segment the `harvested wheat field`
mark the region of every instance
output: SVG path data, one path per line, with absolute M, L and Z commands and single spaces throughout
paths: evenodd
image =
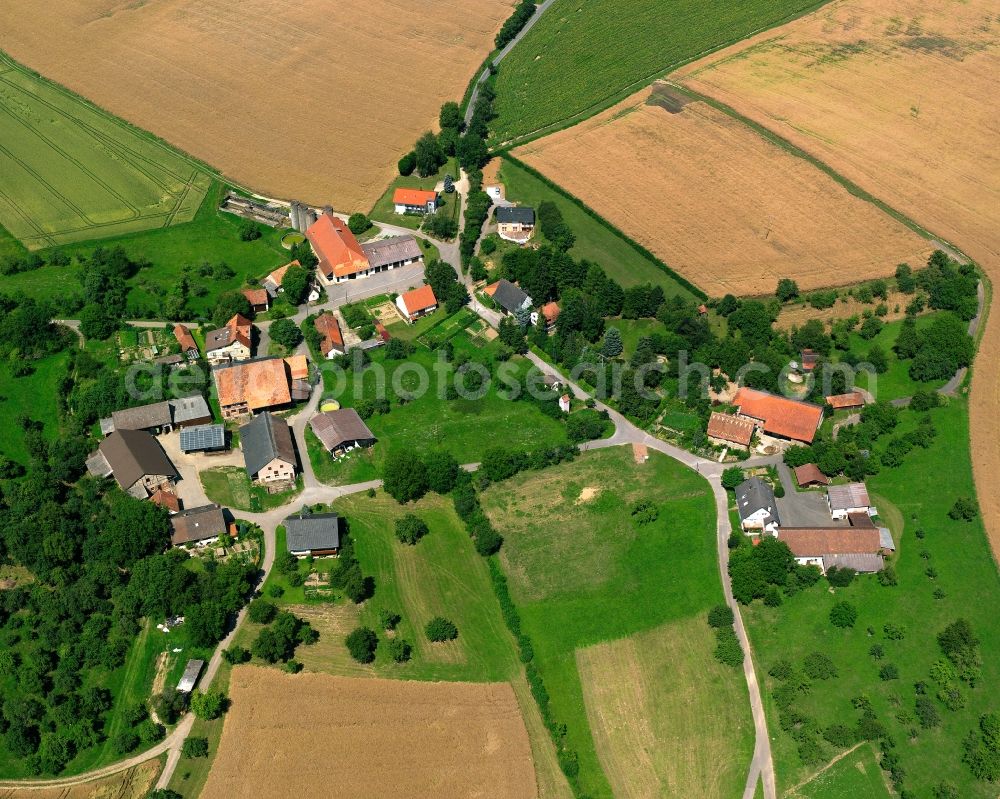
M 144 799 L 153 787 L 162 766 L 161 759 L 153 759 L 105 778 L 84 782 L 76 782 L 71 778 L 60 780 L 63 786 L 50 788 L 4 787 L 15 783 L 0 783 L 0 799 Z
M 1000 17 L 994 0 L 946 0 L 931 4 L 913 0 L 837 0 L 813 14 L 686 67 L 677 74 L 688 87 L 716 98 L 795 143 L 934 233 L 949 240 L 978 262 L 996 283 L 1000 276 L 1000 96 L 995 87 L 1000 68 Z M 1000 467 L 1000 451 L 993 432 L 1000 409 L 1000 320 L 994 312 L 984 331 L 973 375 L 971 402 L 972 454 L 980 501 L 995 556 L 1000 560 L 1000 494 L 991 488 Z
M 804 290 L 890 275 L 900 261 L 922 262 L 932 248 L 925 240 L 872 205 L 849 194 L 842 186 L 802 158 L 791 155 L 738 121 L 704 103 L 689 102 L 663 84 L 657 84 L 584 123 L 515 150 L 516 155 L 571 192 L 712 296 L 772 293 L 780 277 L 793 277 Z
M 597 644 L 575 652 L 589 721 L 598 755 L 618 799 L 650 799 L 667 796 L 727 799 L 741 794 L 752 749 L 752 724 L 746 711 L 747 691 L 741 675 L 713 659 L 714 637 L 701 616 L 673 622 L 628 638 Z
M 289 796 L 360 797 L 434 797 L 518 799 L 537 796 L 529 741 L 512 688 L 508 683 L 438 683 L 340 677 L 302 673 L 294 676 L 274 669 L 245 666 L 233 669 L 230 687 L 232 707 L 227 714 L 219 749 L 201 799 L 253 796 L 257 799 L 284 799 Z
M 5 0 L 0 5 L 1 47 L 16 59 L 118 115 L 216 167 L 227 176 L 267 195 L 335 205 L 345 211 L 371 208 L 395 172 L 395 163 L 423 131 L 435 126 L 440 103 L 460 96 L 475 70 L 493 46 L 493 37 L 512 8 L 513 0 L 427 0 L 419 4 L 393 0 L 289 1 L 280 0 L 159 0 L 153 3 L 118 0 L 56 0 L 41 5 L 33 0 Z

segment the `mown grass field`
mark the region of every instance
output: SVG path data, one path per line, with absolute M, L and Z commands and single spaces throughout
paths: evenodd
M 608 275 L 625 287 L 646 283 L 651 283 L 662 287 L 666 295 L 694 296 L 689 290 L 678 282 L 655 262 L 638 251 L 614 231 L 599 222 L 580 207 L 513 162 L 505 159 L 499 173 L 500 181 L 505 184 L 507 200 L 537 207 L 544 200 L 555 202 L 577 240 L 569 252 L 575 259 L 585 259 L 600 265 Z M 536 234 L 540 240 L 545 240 L 539 229 Z
M 947 406 L 930 412 L 938 432 L 931 448 L 913 450 L 898 469 L 886 469 L 866 482 L 893 533 L 898 553 L 893 559 L 899 585 L 887 588 L 871 577 L 857 578 L 852 585 L 831 595 L 825 582 L 787 599 L 780 608 L 768 608 L 757 602 L 744 612 L 763 684 L 779 788 L 785 790 L 809 779 L 818 767 L 801 764 L 795 740 L 779 729 L 777 709 L 770 696 L 776 682 L 765 673 L 779 658 L 800 664 L 804 656 L 817 650 L 829 656 L 840 672 L 836 678 L 815 683 L 794 704 L 799 711 L 825 727 L 833 723 L 853 724 L 860 714 L 852 708 L 851 698 L 867 694 L 877 715 L 897 744 L 895 750 L 906 773 L 905 787 L 917 796 L 928 796 L 943 779 L 957 785 L 959 796 L 976 799 L 996 796 L 996 788 L 975 780 L 962 759 L 962 741 L 978 722 L 980 714 L 1000 709 L 1000 699 L 993 688 L 1000 682 L 1000 631 L 995 622 L 995 607 L 1000 598 L 1000 584 L 980 520 L 965 522 L 952 520 L 947 514 L 956 498 L 975 496 L 968 451 L 967 403 L 956 397 Z M 958 618 L 967 618 L 980 642 L 983 675 L 976 688 L 961 687 L 968 701 L 964 709 L 952 712 L 934 698 L 942 725 L 924 731 L 915 720 L 915 682 L 927 682 L 933 698 L 937 689 L 929 675 L 931 665 L 943 658 L 935 636 Z M 855 627 L 844 630 L 831 625 L 828 615 L 833 603 L 843 600 L 855 605 L 859 612 Z M 887 622 L 905 627 L 903 640 L 887 640 L 883 628 Z M 899 668 L 898 680 L 880 681 L 879 669 L 890 662 Z M 868 652 L 876 642 L 885 648 L 884 658 L 877 662 Z M 916 423 L 917 414 L 905 413 L 901 431 Z M 832 758 L 838 751 L 824 742 L 825 755 Z
M 298 487 L 274 494 L 269 494 L 264 488 L 252 484 L 245 469 L 234 466 L 222 466 L 201 471 L 199 475 L 206 494 L 212 502 L 238 510 L 251 511 L 265 510 L 287 504 L 301 489 L 301 483 Z
M 191 221 L 212 181 L 206 168 L 160 141 L 27 70 L 0 53 L 0 171 L 5 175 L 0 197 L 0 223 L 31 250 L 89 239 L 106 237 Z
M 690 758 L 660 757 L 636 767 L 627 732 L 606 715 L 621 702 L 614 694 L 630 697 L 631 706 L 661 714 L 644 736 L 657 747 L 674 746 L 662 737 L 671 728 L 691 729 L 683 744 L 689 749 L 717 749 L 717 719 L 724 719 L 726 769 L 717 769 L 721 796 L 733 796 L 745 780 L 745 770 L 752 747 L 752 731 L 741 674 L 735 670 L 715 671 L 710 635 L 701 646 L 687 646 L 675 636 L 704 624 L 704 612 L 723 598 L 716 563 L 714 503 L 707 484 L 697 474 L 654 452 L 644 465 L 636 465 L 628 447 L 587 452 L 575 461 L 492 486 L 481 496 L 485 509 L 505 540 L 500 556 L 551 701 L 554 718 L 568 726 L 568 745 L 579 753 L 581 787 L 592 797 L 607 797 L 622 789 L 622 779 L 655 787 L 652 795 L 707 795 Z M 641 497 L 653 501 L 660 512 L 656 521 L 640 528 L 630 519 L 631 504 Z M 658 685 L 666 678 L 686 687 L 685 699 L 670 698 L 671 687 Z M 703 724 L 684 715 L 696 705 L 714 718 Z M 599 686 L 582 679 L 596 670 L 605 676 Z M 701 671 L 710 676 L 689 684 L 683 675 Z M 637 684 L 652 686 L 645 696 L 636 696 Z M 687 644 L 699 639 L 697 633 L 687 636 Z M 629 666 L 615 669 L 616 658 Z
M 870 744 L 862 744 L 843 758 L 822 771 L 807 783 L 795 789 L 787 794 L 788 799 L 856 799 L 861 796 L 870 799 L 888 798 L 890 795 L 884 781 L 873 750 Z
M 491 124 L 496 142 L 507 141 L 590 115 L 693 58 L 822 5 L 814 0 L 722 0 L 709 5 L 693 0 L 652 3 L 642 0 L 592 0 L 584 5 L 574 0 L 557 0 L 504 61 L 497 78 L 496 120 Z
M 189 307 L 198 315 L 209 315 L 220 293 L 244 287 L 247 277 L 262 278 L 276 267 L 288 262 L 290 254 L 280 246 L 281 232 L 261 226 L 262 238 L 248 242 L 241 241 L 239 235 L 240 220 L 236 216 L 218 211 L 218 205 L 223 189 L 222 183 L 214 183 L 207 193 L 194 219 L 188 223 L 57 247 L 70 256 L 87 257 L 98 246 L 107 248 L 121 246 L 131 258 L 147 258 L 153 266 L 142 270 L 130 280 L 129 315 L 144 318 L 157 318 L 163 295 L 173 289 L 182 278 L 185 268 L 224 262 L 234 271 L 233 276 L 223 279 L 202 277 L 196 274 L 190 278 L 191 288 Z M 69 266 L 46 266 L 34 271 L 0 277 L 0 291 L 21 291 L 30 296 L 54 301 L 58 305 L 63 297 L 82 294 L 78 267 L 75 263 Z

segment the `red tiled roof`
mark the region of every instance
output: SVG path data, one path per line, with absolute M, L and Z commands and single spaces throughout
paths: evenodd
M 822 420 L 823 411 L 820 406 L 788 399 L 760 391 L 744 387 L 739 389 L 732 403 L 738 407 L 741 414 L 760 420 L 766 433 L 804 442 L 811 443 Z
M 560 312 L 560 306 L 552 300 L 541 307 L 541 313 L 548 323 L 554 323 L 558 317 Z
M 198 350 L 197 345 L 189 329 L 184 324 L 177 324 L 174 328 L 174 335 L 181 348 L 182 352 L 186 352 L 190 350 Z
M 322 337 L 320 344 L 320 348 L 324 356 L 327 356 L 331 350 L 335 349 L 341 352 L 345 350 L 342 332 L 338 320 L 333 314 L 325 313 L 316 317 L 313 324 Z
M 877 553 L 881 551 L 880 537 L 877 528 L 853 528 L 849 527 L 831 528 L 793 528 L 783 527 L 779 529 L 778 538 L 787 544 L 795 557 L 820 557 L 825 555 Z
M 375 324 L 376 332 L 380 339 L 384 342 L 388 342 L 392 337 L 381 321 L 376 321 Z
M 810 349 L 803 349 L 801 352 L 801 356 L 802 368 L 807 371 L 814 369 L 819 357 L 817 353 Z
M 277 288 L 281 286 L 285 275 L 290 267 L 295 266 L 301 266 L 301 263 L 296 259 L 276 269 L 269 274 L 265 280 L 269 280 L 274 283 Z
M 248 288 L 242 290 L 242 293 L 247 300 L 253 307 L 262 306 L 267 306 L 269 303 L 269 296 L 265 288 L 253 289 Z
M 855 391 L 843 394 L 827 396 L 825 400 L 834 410 L 858 407 L 862 407 L 865 403 L 864 395 L 861 392 Z
M 745 446 L 749 446 L 756 425 L 752 420 L 722 413 L 713 412 L 710 417 L 706 434 L 711 437 Z
M 369 269 L 369 262 L 359 243 L 343 221 L 329 213 L 324 213 L 307 230 L 305 235 L 310 242 L 319 260 L 319 268 L 326 277 L 343 277 Z
M 426 206 L 427 202 L 436 201 L 438 194 L 434 191 L 400 187 L 395 190 L 393 197 L 393 204 L 412 206 Z
M 150 501 L 157 505 L 161 506 L 174 513 L 180 512 L 180 501 L 176 494 L 163 488 L 159 488 L 150 496 Z
M 224 407 L 246 402 L 251 411 L 286 405 L 291 402 L 291 396 L 286 364 L 284 360 L 275 358 L 261 361 L 250 361 L 215 371 L 215 376 L 220 406 Z
M 437 300 L 430 285 L 427 284 L 403 293 L 400 297 L 408 315 L 412 315 L 436 306 Z
M 798 486 L 804 486 L 814 484 L 829 485 L 830 479 L 823 474 L 815 464 L 809 463 L 795 468 L 794 473 Z
M 499 285 L 500 281 L 497 281 L 488 285 L 483 288 L 483 293 L 490 297 L 492 297 L 496 291 Z

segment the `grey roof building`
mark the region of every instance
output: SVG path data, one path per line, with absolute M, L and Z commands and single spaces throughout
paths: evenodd
M 212 420 L 212 413 L 206 400 L 200 393 L 183 398 L 169 400 L 172 411 L 173 424 L 181 427 L 206 423 Z
M 362 244 L 361 248 L 367 257 L 372 268 L 392 268 L 419 260 L 423 256 L 416 239 L 412 236 L 391 237 L 368 243 Z
M 311 428 L 324 447 L 331 452 L 335 452 L 355 446 L 369 446 L 375 442 L 376 438 L 353 407 L 316 414 L 309 422 Z
M 253 479 L 269 464 L 276 459 L 295 466 L 297 462 L 292 434 L 288 424 L 282 419 L 264 411 L 239 429 L 241 445 L 248 474 Z
M 224 511 L 219 505 L 208 505 L 182 511 L 171 516 L 170 521 L 172 530 L 171 535 L 171 542 L 174 546 L 214 539 L 226 531 L 227 527 Z
M 153 436 L 141 430 L 117 430 L 102 441 L 97 452 L 87 461 L 88 471 L 98 476 L 113 476 L 122 489 L 139 498 L 145 498 L 163 483 L 178 479 L 178 472 Z
M 339 518 L 336 513 L 320 513 L 316 514 L 300 513 L 285 519 L 284 524 L 286 531 L 286 546 L 289 552 L 298 556 L 329 554 L 336 554 L 339 549 L 339 535 L 340 527 Z
M 526 226 L 533 226 L 535 223 L 535 212 L 533 208 L 526 206 L 497 206 L 495 214 L 497 224 L 518 224 Z
M 505 311 L 512 314 L 530 308 L 532 304 L 531 297 L 514 284 L 504 279 L 497 282 L 491 298 Z
M 739 485 L 735 490 L 738 512 L 744 529 L 751 528 L 763 529 L 774 526 L 780 525 L 775 495 L 770 485 L 758 477 L 752 477 Z
M 211 424 L 209 425 L 198 425 L 185 428 L 180 431 L 180 448 L 182 452 L 208 451 L 221 449 L 225 448 L 225 430 L 223 424 Z
M 148 430 L 169 427 L 172 423 L 171 405 L 166 400 L 142 406 L 124 409 L 113 412 L 112 416 L 113 430 Z
M 177 691 L 181 693 L 191 693 L 195 686 L 202 670 L 205 664 L 203 660 L 197 659 L 193 659 L 188 661 L 184 672 L 177 686 Z

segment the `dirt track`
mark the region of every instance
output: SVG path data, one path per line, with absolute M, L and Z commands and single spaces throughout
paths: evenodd
M 515 695 L 509 684 L 436 683 L 366 678 L 361 679 L 312 674 L 289 675 L 276 669 L 242 666 L 233 670 L 230 686 L 232 708 L 227 715 L 218 754 L 201 799 L 225 799 L 254 796 L 258 799 L 283 799 L 290 796 L 359 797 L 458 797 L 502 799 L 533 799 L 537 794 L 530 745 Z
M 160 0 L 151 3 L 116 0 L 5 0 L 0 5 L 1 46 L 16 59 L 127 120 L 154 133 L 263 194 L 333 205 L 348 212 L 369 209 L 395 173 L 396 163 L 422 132 L 435 126 L 440 103 L 459 97 L 492 45 L 494 35 L 510 12 L 514 0 L 429 0 L 411 4 L 396 0 L 342 0 L 338 2 L 267 0 Z
M 674 78 L 725 103 L 786 138 L 973 258 L 997 286 L 1000 276 L 1000 126 L 1000 95 L 996 90 L 996 75 L 1000 73 L 1000 21 L 993 0 L 927 4 L 916 0 L 837 0 L 813 14 L 675 72 Z M 1000 561 L 1000 494 L 992 487 L 1000 468 L 1000 451 L 995 434 L 1000 408 L 1000 322 L 993 313 L 986 325 L 973 372 L 970 412 L 973 464 L 980 504 L 995 557 Z
M 733 118 L 703 102 L 690 102 L 663 84 L 656 84 L 592 119 L 515 150 L 514 154 L 562 185 L 712 296 L 769 294 L 783 277 L 793 278 L 805 290 L 891 275 L 899 262 L 922 265 L 932 248 L 924 239 L 872 205 L 856 197 L 810 163 L 779 148 Z

